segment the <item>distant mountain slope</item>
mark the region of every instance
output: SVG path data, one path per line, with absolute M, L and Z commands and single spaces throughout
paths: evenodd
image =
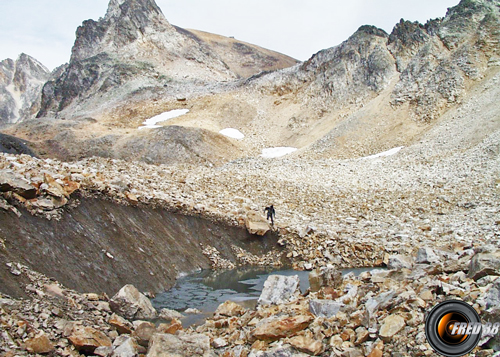
M 436 125 L 463 126 L 456 121 L 473 107 L 488 114 L 471 120 L 471 128 L 456 131 L 457 142 L 465 142 L 467 137 L 475 143 L 500 128 L 500 106 L 495 102 L 488 104 L 479 97 L 494 98 L 497 93 L 494 87 L 500 72 L 500 0 L 464 0 L 448 10 L 446 16 L 423 24 L 401 20 L 390 34 L 373 26 L 362 26 L 342 44 L 318 52 L 305 62 L 274 71 L 260 71 L 293 64 L 294 60 L 235 40 L 201 32 L 173 27 L 167 22 L 152 0 L 112 0 L 105 19 L 86 22 L 78 31 L 71 63 L 43 88 L 41 118 L 9 129 L 8 133 L 34 143 L 38 154 L 68 159 L 97 155 L 163 163 L 180 162 L 218 164 L 238 158 L 258 156 L 263 148 L 286 146 L 300 149 L 290 155 L 311 159 L 336 158 L 358 158 L 401 146 L 410 146 L 421 141 Z M 167 111 L 188 108 L 190 113 L 161 124 L 167 128 L 146 134 L 136 129 L 143 121 Z M 223 137 L 219 132 L 226 128 L 238 129 L 245 137 L 240 140 Z M 142 149 L 133 151 L 136 144 Z
M 34 116 L 40 108 L 40 103 L 41 89 L 43 85 L 48 79 L 50 75 L 49 70 L 35 59 L 25 54 L 21 54 L 15 61 L 11 59 L 7 59 L 0 62 L 0 125 L 4 123 L 15 123 Z
M 205 93 L 216 90 L 221 83 L 231 81 L 266 70 L 282 68 L 297 63 L 292 58 L 220 36 L 194 31 L 187 31 L 171 25 L 153 0 L 111 0 L 105 17 L 98 21 L 87 20 L 78 28 L 69 66 L 59 77 L 47 83 L 43 88 L 42 105 L 38 117 L 56 116 L 71 117 L 87 115 L 110 108 L 141 93 L 153 92 L 174 98 L 192 93 Z M 232 44 L 229 48 L 221 49 L 226 43 Z
M 175 27 L 180 31 L 187 34 L 191 34 L 198 41 L 200 41 L 208 46 L 221 57 L 228 66 L 230 70 L 242 78 L 246 78 L 264 71 L 272 71 L 293 66 L 299 62 L 290 57 L 277 52 L 231 38 L 197 30 L 185 30 Z

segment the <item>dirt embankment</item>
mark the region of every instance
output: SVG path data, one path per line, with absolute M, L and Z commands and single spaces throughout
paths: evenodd
M 175 214 L 163 209 L 154 209 L 150 207 L 126 206 L 100 199 L 81 198 L 80 205 L 73 208 L 65 207 L 61 219 L 57 221 L 34 216 L 22 209 L 20 218 L 12 212 L 0 211 L 0 250 L 0 281 L 0 292 L 21 297 L 24 293 L 22 278 L 15 275 L 15 264 L 20 263 L 57 280 L 69 287 L 81 292 L 95 291 L 113 294 L 126 284 L 133 284 L 143 291 L 161 291 L 170 287 L 180 273 L 209 268 L 212 262 L 203 254 L 203 248 L 212 247 L 218 250 L 221 258 L 234 262 L 238 261 L 237 253 L 232 246 L 237 246 L 252 254 L 262 255 L 277 247 L 277 237 L 270 234 L 260 237 L 251 235 L 241 228 L 221 226 L 205 219 Z M 5 264 L 14 262 L 13 269 Z

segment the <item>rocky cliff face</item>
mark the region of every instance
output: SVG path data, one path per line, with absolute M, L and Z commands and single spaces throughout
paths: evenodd
M 459 102 L 466 89 L 474 81 L 481 79 L 488 68 L 499 64 L 500 16 L 500 3 L 496 0 L 463 0 L 456 6 L 450 9 L 444 18 L 428 21 L 425 25 L 402 20 L 394 28 L 391 34 L 387 35 L 384 31 L 371 26 L 362 26 L 357 32 L 341 45 L 319 52 L 301 66 L 297 66 L 294 71 L 284 71 L 261 78 L 259 85 L 264 87 L 274 94 L 296 93 L 303 103 L 310 106 L 322 106 L 324 110 L 333 110 L 351 106 L 355 103 L 362 105 L 388 87 L 391 81 L 397 82 L 391 93 L 390 103 L 394 106 L 409 105 L 414 119 L 418 121 L 430 121 L 438 117 L 448 105 Z
M 236 48 L 224 53 L 211 48 L 222 41 L 206 42 L 194 33 L 172 26 L 166 19 L 154 0 L 111 0 L 105 17 L 98 21 L 87 20 L 78 28 L 70 62 L 66 70 L 56 79 L 47 83 L 44 87 L 42 105 L 37 117 L 56 116 L 76 116 L 96 111 L 96 107 L 101 109 L 118 104 L 142 92 L 155 93 L 160 92 L 166 97 L 174 98 L 194 92 L 206 93 L 222 82 L 236 80 L 239 76 L 238 71 L 230 68 L 225 61 L 225 55 L 230 59 L 240 50 Z M 261 55 L 268 57 L 268 61 L 257 67 L 250 74 L 273 67 L 278 62 L 284 62 L 279 68 L 295 63 L 291 58 L 275 53 Z M 253 47 L 251 53 L 238 55 L 241 60 L 247 55 L 263 52 Z
M 49 70 L 35 59 L 25 54 L 21 54 L 17 60 L 7 59 L 0 62 L 0 124 L 11 123 L 15 123 L 31 117 L 38 112 L 40 105 L 40 89 L 50 76 Z

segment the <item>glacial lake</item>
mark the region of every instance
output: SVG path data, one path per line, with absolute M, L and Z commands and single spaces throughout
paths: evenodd
M 179 311 L 186 316 L 181 320 L 185 327 L 203 322 L 205 318 L 210 317 L 220 304 L 228 300 L 234 301 L 247 308 L 255 307 L 266 280 L 270 275 L 284 275 L 289 276 L 298 275 L 300 280 L 300 288 L 303 293 L 309 288 L 308 271 L 297 271 L 289 269 L 278 270 L 271 268 L 248 267 L 222 271 L 205 270 L 188 275 L 177 280 L 175 286 L 163 293 L 158 294 L 152 301 L 154 307 L 159 311 L 164 308 Z M 365 271 L 370 271 L 378 268 L 359 268 L 342 270 L 343 276 L 351 272 L 357 275 Z M 199 314 L 184 314 L 184 311 L 189 308 L 200 310 Z

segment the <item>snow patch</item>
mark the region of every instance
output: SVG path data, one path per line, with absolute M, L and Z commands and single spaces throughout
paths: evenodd
M 244 134 L 239 131 L 239 130 L 231 128 L 226 128 L 224 129 L 219 131 L 219 133 L 228 137 L 240 140 L 244 138 L 245 137 Z
M 362 160 L 367 159 L 373 159 L 383 157 L 391 156 L 399 152 L 405 146 L 400 146 L 402 147 L 397 147 L 380 153 L 365 157 L 361 158 Z
M 144 125 L 138 128 L 139 130 L 147 128 L 147 129 L 158 128 L 162 126 L 156 125 L 156 124 L 187 114 L 189 111 L 189 109 L 175 109 L 177 110 L 172 110 L 153 117 L 146 120 L 141 124 Z
M 297 148 L 289 147 L 273 147 L 275 148 L 270 148 L 262 149 L 262 152 L 261 157 L 268 158 L 275 158 L 287 155 L 288 154 L 292 153 L 298 150 Z

